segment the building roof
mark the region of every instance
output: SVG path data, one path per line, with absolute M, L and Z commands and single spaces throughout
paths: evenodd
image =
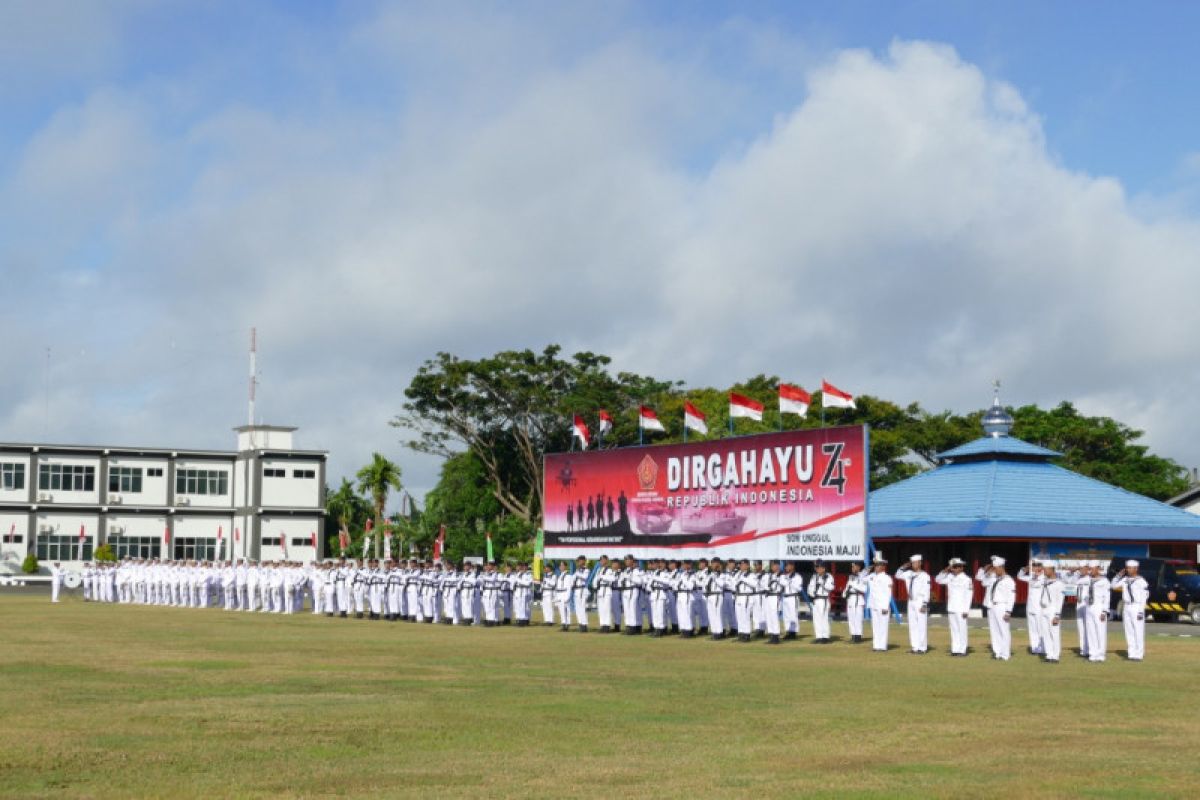
M 1036 457 L 1044 460 L 1063 455 L 1058 452 L 1007 436 L 986 436 L 939 454 L 937 458 L 941 461 L 956 460 L 981 456 L 1006 455 Z
M 992 538 L 1154 541 L 1200 541 L 1200 516 L 1078 474 L 1049 462 L 1056 452 L 1006 436 L 983 438 L 941 454 L 942 465 L 925 473 L 870 493 L 868 523 L 872 538 L 955 539 Z

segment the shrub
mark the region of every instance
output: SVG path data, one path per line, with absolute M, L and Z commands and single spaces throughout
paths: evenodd
M 22 564 L 22 572 L 29 575 L 37 574 L 39 567 L 37 558 L 34 553 L 30 552 L 27 555 Z
M 94 559 L 99 562 L 115 562 L 117 559 L 115 552 L 110 544 L 106 543 L 96 548 L 94 554 Z

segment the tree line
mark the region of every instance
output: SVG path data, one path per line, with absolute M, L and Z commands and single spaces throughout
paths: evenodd
M 497 558 L 529 559 L 542 505 L 542 454 L 570 449 L 572 415 L 581 414 L 595 427 L 600 408 L 611 413 L 615 425 L 602 444 L 607 448 L 638 443 L 638 409 L 642 404 L 654 407 L 668 432 L 648 437 L 647 444 L 682 441 L 683 403 L 689 400 L 707 416 L 711 439 L 727 434 L 730 391 L 749 396 L 765 405 L 763 422 L 734 419 L 737 435 L 820 427 L 820 391 L 814 392 L 809 416 L 779 415 L 777 399 L 780 376 L 760 374 L 728 387 L 687 387 L 679 381 L 613 370 L 609 356 L 583 351 L 566 357 L 557 344 L 541 350 L 504 351 L 475 360 L 440 352 L 420 367 L 405 392 L 404 408 L 389 424 L 404 432 L 407 448 L 445 458 L 439 480 L 418 511 L 414 504 L 385 520 L 383 512 L 390 491 L 402 491 L 400 468 L 378 455 L 356 475 L 357 484 L 346 480 L 329 495 L 329 521 L 349 533 L 359 552 L 368 518 L 374 531 L 390 530 L 398 543 L 428 556 L 440 525 L 447 526 L 446 556 L 455 560 L 484 553 L 486 532 L 491 531 Z M 1008 409 L 1015 419 L 1013 436 L 1064 453 L 1059 462 L 1065 468 L 1162 501 L 1184 490 L 1188 484 L 1187 471 L 1173 461 L 1153 454 L 1139 441 L 1144 433 L 1108 417 L 1087 417 L 1066 401 L 1050 409 L 1027 405 Z M 936 454 L 980 437 L 982 409 L 965 414 L 926 410 L 916 403 L 903 404 L 861 393 L 854 409 L 827 409 L 825 425 L 870 425 L 871 488 L 880 488 L 936 466 Z M 331 552 L 337 553 L 337 534 L 330 535 Z

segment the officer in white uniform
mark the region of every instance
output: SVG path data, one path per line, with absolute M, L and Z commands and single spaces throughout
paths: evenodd
M 946 607 L 951 641 L 951 656 L 964 657 L 968 654 L 968 617 L 973 598 L 974 582 L 964 571 L 965 563 L 961 558 L 951 558 L 948 567 L 941 572 L 936 579 L 939 584 L 946 587 L 947 597 Z
M 735 600 L 735 610 L 738 638 L 739 642 L 746 643 L 751 640 L 752 632 L 752 616 L 753 606 L 760 590 L 758 576 L 750 571 L 750 565 L 748 560 L 744 559 L 739 563 L 739 568 L 733 577 L 733 588 Z
M 1085 561 L 1077 565 L 1071 576 L 1070 581 L 1075 590 L 1076 598 L 1076 622 L 1079 644 L 1079 656 L 1086 659 L 1089 655 L 1090 643 L 1088 629 L 1088 619 L 1090 615 L 1088 603 L 1088 599 L 1091 593 L 1090 588 L 1091 581 L 1090 562 Z
M 58 603 L 63 582 L 64 574 L 60 562 L 56 561 L 50 567 L 52 603 Z
M 555 603 L 555 596 L 556 576 L 550 564 L 544 564 L 541 585 L 541 606 L 544 625 L 553 626 L 555 619 L 554 609 Z
M 807 592 L 811 604 L 814 630 L 814 644 L 827 644 L 831 643 L 830 618 L 831 597 L 834 590 L 834 578 L 826 571 L 826 566 L 822 560 L 816 560 L 814 567 L 815 571 L 808 581 Z
M 990 579 L 987 590 L 987 595 L 990 601 L 989 623 L 993 653 L 993 657 L 999 660 L 1008 661 L 1011 657 L 1011 633 L 1010 620 L 1016 597 L 1015 582 L 1005 571 L 1006 559 L 999 557 L 993 557 L 990 569 Z
M 715 558 L 710 562 L 709 573 L 707 579 L 701 588 L 704 596 L 706 607 L 710 638 L 715 641 L 725 639 L 724 612 L 723 608 L 726 579 L 723 562 L 719 558 Z
M 1142 661 L 1144 657 L 1145 612 L 1149 594 L 1148 582 L 1139 574 L 1139 562 L 1135 560 L 1127 560 L 1124 569 L 1116 575 L 1112 583 L 1112 590 L 1122 592 L 1124 633 L 1127 646 L 1127 656 L 1130 661 Z
M 614 627 L 614 615 L 617 575 L 610 564 L 608 556 L 602 555 L 599 560 L 600 565 L 596 575 L 596 602 L 600 628 L 600 632 L 606 634 L 612 632 Z
M 1107 642 L 1107 626 L 1111 601 L 1111 584 L 1104 571 L 1103 563 L 1099 561 L 1091 561 L 1091 575 L 1088 608 L 1088 618 L 1089 662 L 1099 663 L 1106 660 Z
M 867 579 L 868 604 L 871 614 L 873 641 L 873 652 L 886 652 L 888 648 L 888 630 L 893 589 L 893 578 L 887 571 L 888 564 L 881 554 L 876 554 L 874 565 L 875 570 Z
M 514 575 L 513 584 L 513 610 L 517 626 L 528 626 L 531 614 L 533 587 L 533 577 L 526 564 L 520 563 Z
M 559 562 L 555 582 L 555 606 L 562 632 L 568 632 L 570 624 L 570 606 L 573 589 L 573 577 L 568 571 L 568 565 L 566 561 Z
M 1029 639 L 1029 654 L 1044 655 L 1044 645 L 1042 641 L 1043 622 L 1041 616 L 1040 599 L 1042 595 L 1041 589 L 1044 581 L 1043 566 L 1038 560 L 1032 560 L 1030 564 L 1019 571 L 1017 579 L 1028 584 L 1027 591 L 1026 614 Z
M 588 629 L 588 615 L 587 602 L 588 598 L 590 573 L 587 567 L 587 559 L 583 555 L 576 558 L 576 569 L 573 575 L 573 602 L 576 620 L 580 632 L 587 633 Z
M 1057 563 L 1045 560 L 1042 564 L 1042 583 L 1039 597 L 1036 602 L 1038 607 L 1038 617 L 1042 627 L 1041 634 L 1045 661 L 1049 663 L 1059 663 L 1061 651 L 1061 621 L 1064 598 L 1064 583 L 1057 576 Z
M 896 579 L 904 582 L 907 592 L 907 611 L 910 642 L 910 652 L 914 654 L 926 654 L 928 649 L 928 622 L 929 602 L 931 598 L 931 585 L 930 576 L 922 568 L 923 559 L 921 555 L 917 554 L 911 557 L 908 565 L 899 569 L 896 574 Z
M 641 635 L 641 595 L 644 577 L 643 571 L 639 568 L 636 561 L 630 554 L 624 558 L 625 565 L 618 582 L 621 593 L 621 599 L 624 618 L 625 635 Z
M 796 562 L 789 561 L 785 563 L 782 579 L 784 591 L 781 605 L 782 627 L 784 639 L 794 640 L 798 637 L 799 625 L 799 606 L 804 580 L 802 575 L 796 571 Z
M 850 574 L 843 592 L 843 597 L 845 602 L 848 627 L 852 644 L 858 644 L 863 642 L 863 624 L 866 601 L 867 583 L 867 575 L 863 572 L 862 565 L 853 561 L 850 565 Z
M 676 611 L 676 617 L 680 631 L 681 638 L 694 638 L 695 619 L 693 615 L 693 594 L 696 584 L 696 576 L 692 561 L 683 561 L 682 569 L 676 573 L 673 583 L 675 593 Z

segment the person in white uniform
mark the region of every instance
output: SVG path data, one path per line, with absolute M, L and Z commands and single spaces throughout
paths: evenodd
M 803 593 L 804 580 L 802 575 L 797 572 L 795 562 L 789 561 L 785 564 L 782 578 L 784 590 L 781 607 L 782 625 L 785 640 L 794 640 L 798 638 L 799 626 L 799 607 L 800 599 Z
M 1086 561 L 1077 565 L 1070 576 L 1070 584 L 1074 588 L 1076 599 L 1076 622 L 1079 644 L 1079 657 L 1088 659 L 1090 643 L 1088 635 L 1088 619 L 1090 615 L 1088 603 L 1091 582 L 1090 563 Z
M 910 643 L 910 653 L 915 654 L 925 654 L 928 650 L 928 622 L 929 602 L 931 598 L 931 585 L 930 576 L 922 569 L 923 559 L 921 555 L 917 554 L 910 557 L 909 564 L 899 569 L 896 574 L 896 579 L 904 582 L 907 593 L 907 613 Z
M 893 577 L 887 572 L 888 564 L 881 554 L 877 554 L 873 565 L 875 570 L 867 579 L 868 605 L 871 615 L 873 642 L 873 652 L 886 652 L 888 648 L 888 631 L 893 589 Z
M 726 577 L 723 562 L 718 558 L 714 558 L 710 563 L 707 579 L 701 587 L 704 597 L 708 622 L 710 638 L 715 641 L 726 638 L 724 622 L 724 601 Z
M 863 642 L 863 622 L 866 603 L 867 581 L 867 575 L 863 571 L 862 565 L 853 561 L 850 565 L 850 573 L 843 591 L 848 627 L 852 644 L 858 644 Z
M 834 579 L 827 571 L 825 563 L 821 560 L 817 560 L 814 565 L 815 572 L 808 581 L 807 592 L 812 610 L 812 618 L 814 630 L 814 644 L 827 644 L 831 643 L 830 620 L 830 610 L 831 598 L 834 588 Z
M 1041 610 L 1040 599 L 1042 595 L 1042 585 L 1044 581 L 1043 564 L 1035 558 L 1028 566 L 1024 567 L 1018 572 L 1017 579 L 1027 584 L 1027 591 L 1026 614 L 1029 643 L 1028 653 L 1035 655 L 1044 655 L 1044 645 L 1042 639 L 1044 625 L 1041 619 Z
M 1089 661 L 1095 663 L 1106 661 L 1107 641 L 1107 626 L 1111 601 L 1111 584 L 1105 573 L 1103 564 L 1099 561 L 1092 561 L 1090 569 L 1091 575 L 1088 608 L 1088 619 Z
M 973 598 L 974 582 L 964 571 L 965 563 L 961 558 L 951 558 L 949 566 L 936 576 L 937 583 L 945 587 L 947 592 L 946 609 L 951 641 L 951 657 L 965 657 L 968 653 L 969 642 L 968 631 L 968 618 Z
M 1122 617 L 1127 650 L 1127 656 L 1130 661 L 1140 661 L 1144 660 L 1145 615 L 1146 605 L 1149 595 L 1149 587 L 1147 581 L 1139 573 L 1139 562 L 1135 560 L 1126 560 L 1124 569 L 1115 576 L 1112 582 L 1112 590 L 1122 592 L 1123 613 Z
M 999 660 L 1008 661 L 1011 657 L 1011 615 L 1016 599 L 1015 582 L 1006 572 L 1006 559 L 999 557 L 993 557 L 990 572 L 991 579 L 987 588 L 987 595 L 990 601 L 989 625 L 993 652 L 993 657 Z
M 612 632 L 614 616 L 617 575 L 613 569 L 607 556 L 603 554 L 599 560 L 600 564 L 596 576 L 596 602 L 600 628 L 600 632 L 606 634 Z
M 1037 601 L 1039 621 L 1042 627 L 1041 634 L 1044 660 L 1049 663 L 1059 663 L 1061 651 L 1061 621 L 1064 598 L 1064 583 L 1057 576 L 1057 564 L 1051 560 L 1042 563 L 1042 580 Z
M 64 572 L 59 561 L 54 561 L 50 568 L 52 603 L 58 603 L 64 577 Z
M 556 575 L 551 565 L 546 563 L 543 568 L 542 579 L 540 583 L 543 625 L 552 626 L 555 621 L 554 609 L 555 605 Z

